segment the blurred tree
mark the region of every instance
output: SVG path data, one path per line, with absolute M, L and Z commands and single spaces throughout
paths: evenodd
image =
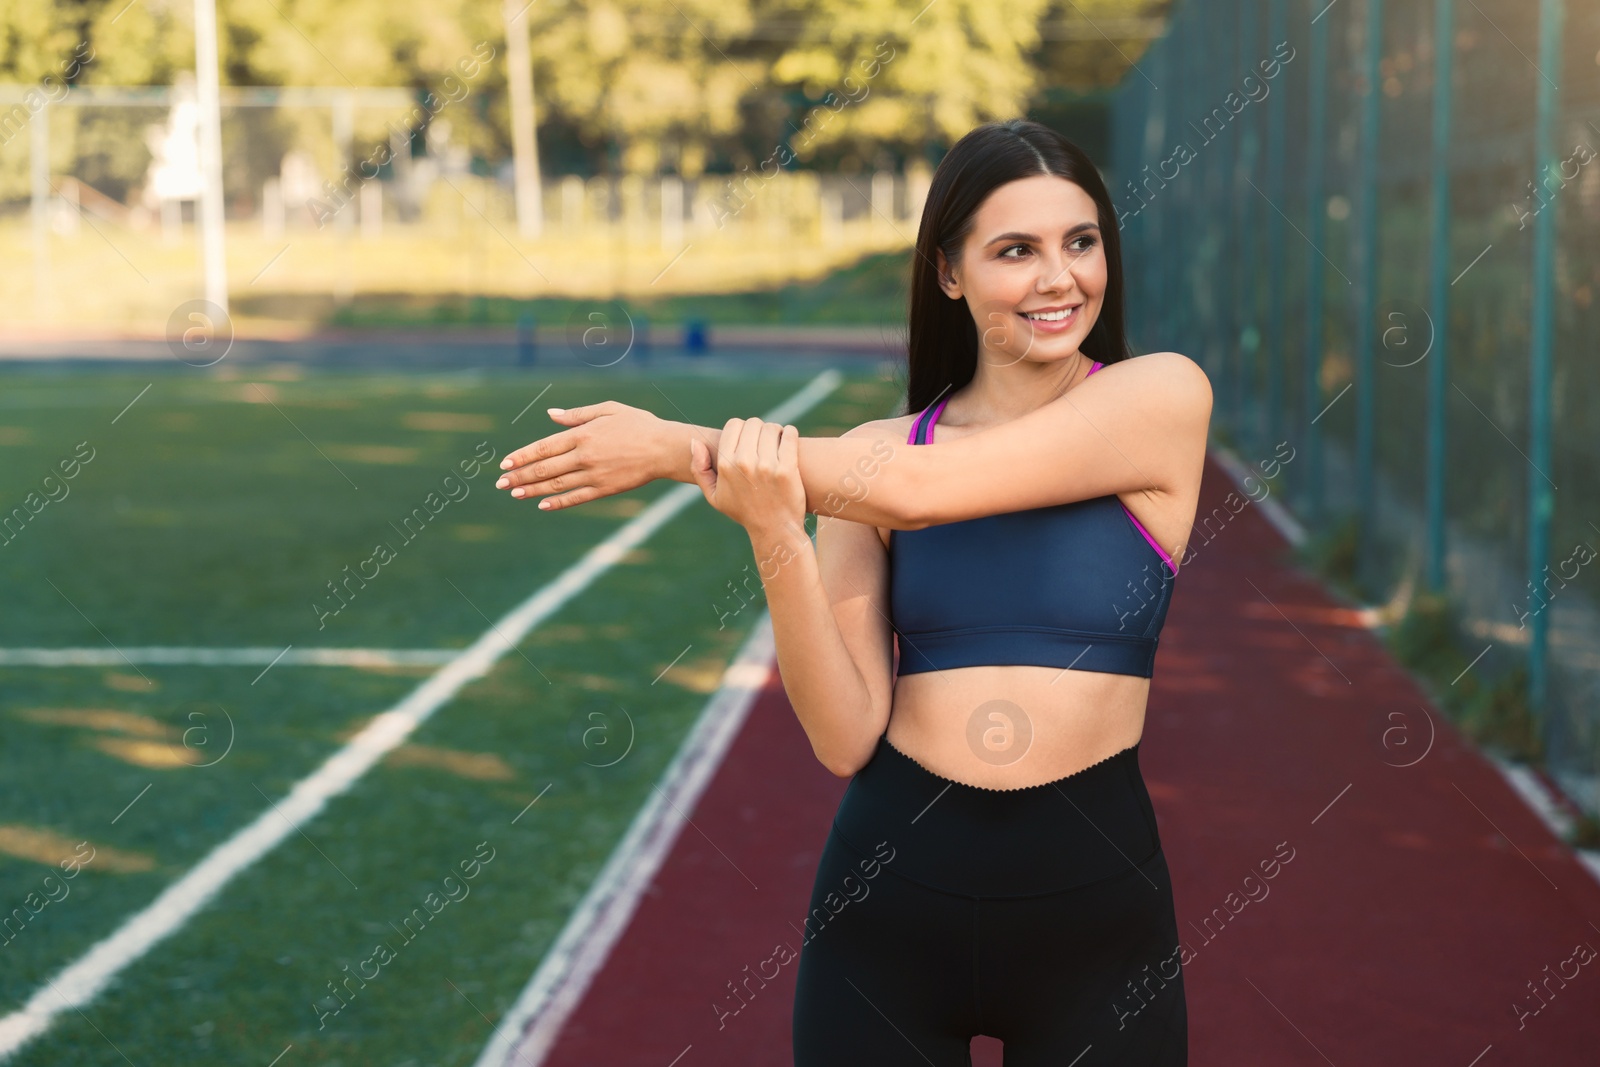
M 947 145 L 980 121 L 1027 113 L 1052 88 L 1111 84 L 1143 53 L 1152 16 L 1163 16 L 1173 0 L 746 0 L 535 0 L 528 5 L 543 161 L 548 171 L 671 170 L 690 177 L 768 158 L 782 144 L 787 165 L 880 163 Z M 404 86 L 437 92 L 463 59 L 486 42 L 496 53 L 467 84 L 473 102 L 450 107 L 451 139 L 487 162 L 509 159 L 511 145 L 501 6 L 476 0 L 230 0 L 220 5 L 222 78 L 226 85 Z M 115 85 L 168 85 L 194 64 L 191 0 L 0 0 L 0 81 L 39 82 L 87 42 L 94 54 L 76 80 Z M 370 154 L 390 116 L 358 113 L 351 160 L 335 160 L 328 113 L 322 109 L 285 109 L 240 123 L 230 159 L 248 150 L 252 175 L 291 144 L 310 148 L 329 172 Z M 116 191 L 137 178 L 148 158 L 134 127 L 160 118 L 139 108 L 118 116 L 96 110 L 52 140 L 52 152 L 99 153 L 84 177 Z M 14 194 L 16 159 L 0 166 L 0 198 Z
M 764 15 L 798 23 L 803 29 L 776 60 L 771 76 L 778 85 L 795 85 L 824 109 L 810 109 L 805 118 L 818 120 L 793 133 L 791 144 L 797 159 L 808 160 L 823 146 L 851 144 L 867 157 L 886 144 L 917 153 L 926 142 L 951 142 L 982 121 L 1022 114 L 1041 77 L 1029 56 L 1040 44 L 1039 23 L 1051 0 L 936 0 L 921 7 L 898 0 L 769 0 Z
M 620 147 L 619 166 L 627 172 L 645 172 L 666 167 L 693 178 L 703 170 L 713 143 L 736 136 L 742 126 L 741 99 L 765 90 L 768 58 L 746 38 L 754 21 L 748 0 L 540 0 L 530 11 L 537 84 L 542 104 L 565 120 L 584 143 L 597 147 L 611 141 Z

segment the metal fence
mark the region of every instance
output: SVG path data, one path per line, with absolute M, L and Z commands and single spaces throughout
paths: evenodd
M 439 178 L 487 177 L 503 191 L 483 212 L 497 221 L 513 217 L 510 159 L 491 167 L 451 135 L 449 99 L 399 88 L 224 88 L 222 103 L 224 216 L 232 221 L 259 219 L 268 231 L 300 226 L 381 232 L 384 223 L 416 223 L 444 213 L 429 207 Z M 175 87 L 82 87 L 52 92 L 37 85 L 0 85 L 0 208 L 26 206 L 41 228 L 84 207 L 115 222 L 179 228 L 200 195 L 194 90 L 191 77 Z M 685 234 L 754 226 L 765 236 L 789 238 L 804 233 L 825 244 L 844 243 L 856 227 L 876 232 L 916 220 L 932 169 L 918 161 L 901 172 L 883 170 L 832 174 L 779 168 L 768 161 L 762 166 L 685 178 L 674 175 L 545 176 L 539 199 L 543 227 L 564 238 L 592 231 L 678 249 Z
M 1167 33 L 1143 53 L 1114 95 L 1109 177 L 1128 249 L 1131 334 L 1140 350 L 1172 349 L 1196 356 L 1210 372 L 1215 390 L 1214 422 L 1248 460 L 1288 440 L 1296 456 L 1283 472 L 1293 507 L 1314 533 L 1341 526 L 1354 536 L 1354 577 L 1368 601 L 1403 601 L 1410 589 L 1440 591 L 1458 612 L 1458 649 L 1478 676 L 1514 678 L 1531 717 L 1532 749 L 1567 793 L 1591 812 L 1600 812 L 1600 449 L 1600 308 L 1600 3 L 1549 0 L 1179 0 Z

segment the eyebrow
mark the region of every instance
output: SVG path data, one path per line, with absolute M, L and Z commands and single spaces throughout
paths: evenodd
M 1026 233 L 1011 231 L 996 236 L 988 241 L 986 245 L 1003 240 L 1019 240 L 1037 242 L 1041 240 L 1037 235 Z M 1070 237 L 1077 233 L 1088 230 L 1100 231 L 1100 228 L 1096 222 L 1086 221 L 1077 224 L 1068 230 L 1065 236 Z

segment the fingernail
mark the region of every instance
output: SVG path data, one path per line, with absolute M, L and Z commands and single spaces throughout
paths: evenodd
M 512 464 L 512 460 L 508 457 L 502 461 L 500 465 L 501 469 L 509 469 Z
M 508 483 L 508 478 L 502 476 L 496 483 L 496 488 L 505 488 Z
M 564 413 L 564 409 L 560 408 L 548 408 L 547 412 L 554 416 L 558 416 Z
M 550 500 L 542 500 L 537 504 L 540 509 L 548 510 L 550 506 Z
M 525 490 L 520 487 L 512 490 L 512 495 L 519 498 L 525 496 Z

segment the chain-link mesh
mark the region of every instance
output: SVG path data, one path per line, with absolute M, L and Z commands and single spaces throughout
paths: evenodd
M 1282 483 L 1314 536 L 1343 527 L 1355 531 L 1352 579 L 1368 601 L 1400 603 L 1430 584 L 1430 557 L 1458 620 L 1456 647 L 1475 677 L 1525 695 L 1534 755 L 1592 813 L 1600 804 L 1600 417 L 1600 321 L 1600 4 L 1546 0 L 1181 0 L 1166 34 L 1147 49 L 1114 95 L 1111 179 L 1129 249 L 1130 330 L 1140 350 L 1177 349 L 1200 359 L 1214 381 L 1214 425 L 1248 461 L 1269 459 L 1280 440 L 1296 449 Z M 1537 359 L 1539 302 L 1551 310 L 1547 365 Z M 1545 537 L 1531 535 L 1541 485 L 1552 508 Z M 1541 168 L 1535 160 L 1541 114 L 1548 115 L 1550 152 Z M 1543 249 L 1535 239 L 1540 214 L 1552 211 L 1553 235 Z M 1440 89 L 1440 40 L 1448 41 L 1449 93 Z M 1537 256 L 1549 257 L 1548 290 L 1538 290 Z M 1543 654 L 1531 637 L 1537 623 L 1548 626 Z M 1374 235 L 1370 287 L 1364 234 Z M 1435 144 L 1437 119 L 1448 118 L 1447 138 Z M 1548 443 L 1548 464 L 1535 464 L 1541 438 Z M 1539 416 L 1540 389 L 1550 398 L 1547 420 Z M 1447 225 L 1435 233 L 1436 202 Z

